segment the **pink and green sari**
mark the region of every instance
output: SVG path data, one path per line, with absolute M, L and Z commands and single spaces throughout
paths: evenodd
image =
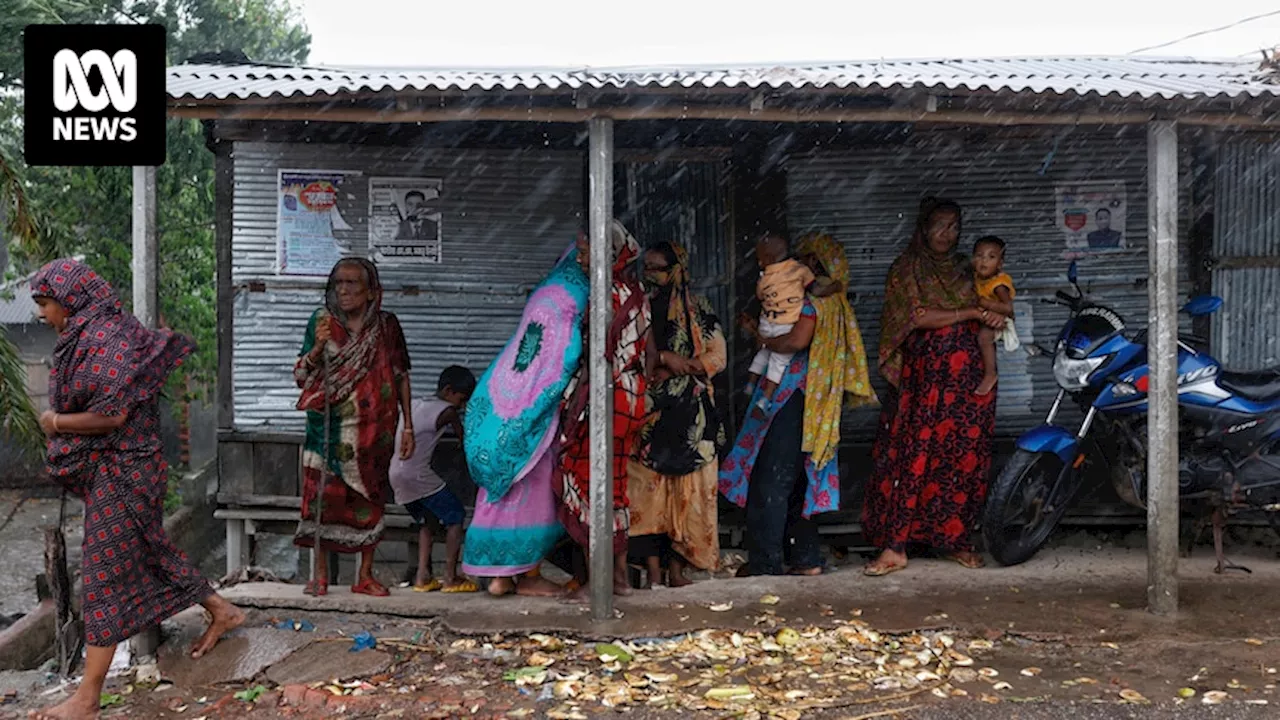
M 569 251 L 531 294 L 515 334 L 479 381 L 464 420 L 464 448 L 472 478 L 479 488 L 474 517 L 465 537 L 463 571 L 473 577 L 512 577 L 536 568 L 564 533 L 557 517 L 552 483 L 558 452 L 556 444 L 562 395 L 583 354 L 582 322 L 590 285 L 578 264 L 575 251 Z

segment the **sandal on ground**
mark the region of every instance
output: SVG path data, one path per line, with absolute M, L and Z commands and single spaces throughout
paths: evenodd
M 478 585 L 474 582 L 470 580 L 463 580 L 451 585 L 443 586 L 441 591 L 448 594 L 457 593 L 474 593 L 479 591 Z
M 985 567 L 985 561 L 983 557 L 977 553 L 973 552 L 959 552 L 946 555 L 946 559 L 953 561 L 968 569 L 979 569 Z
M 304 594 L 317 597 L 328 595 L 328 580 L 319 580 L 321 581 L 312 580 L 307 583 L 304 589 Z
M 427 582 L 423 584 L 413 586 L 413 591 L 420 593 L 432 592 L 441 590 L 443 586 L 440 580 L 436 578 L 432 578 Z
M 882 577 L 907 568 L 907 563 L 885 563 L 881 564 L 874 561 L 864 566 L 863 574 L 870 577 Z
M 390 595 L 389 590 L 374 579 L 370 578 L 352 586 L 350 591 L 354 594 L 362 594 L 377 597 L 386 597 Z

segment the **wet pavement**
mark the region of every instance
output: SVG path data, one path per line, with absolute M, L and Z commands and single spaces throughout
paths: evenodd
M 167 683 L 157 688 L 117 680 L 111 690 L 120 702 L 105 715 L 135 718 L 426 717 L 594 718 L 624 712 L 630 717 L 941 718 L 1071 718 L 1226 718 L 1246 720 L 1280 717 L 1280 566 L 1271 550 L 1237 558 L 1254 569 L 1254 575 L 1215 576 L 1210 557 L 1198 555 L 1182 565 L 1182 610 L 1175 619 L 1157 618 L 1145 612 L 1145 558 L 1140 550 L 1059 548 L 1020 567 L 971 571 L 943 561 L 922 560 L 887 578 L 864 578 L 853 563 L 820 577 L 705 581 L 681 590 L 640 591 L 619 601 L 620 619 L 594 626 L 584 610 L 552 600 L 395 592 L 391 598 L 370 598 L 336 590 L 327 598 L 308 598 L 291 585 L 247 584 L 228 589 L 227 596 L 250 609 L 250 622 L 199 662 L 184 655 L 204 623 L 201 613 L 189 610 L 168 623 L 161 667 Z M 378 649 L 355 652 L 352 638 L 365 631 L 377 638 Z M 35 693 L 23 693 L 19 705 L 0 706 L 0 717 L 40 702 Z
M 11 616 L 29 613 L 38 605 L 36 577 L 44 572 L 44 546 L 43 527 L 57 525 L 60 503 L 58 498 L 28 497 L 29 493 L 16 490 L 2 490 L 0 494 L 0 546 L 3 550 L 4 561 L 0 566 L 0 615 Z M 77 500 L 68 500 L 64 528 L 70 564 L 73 569 L 78 567 L 79 552 L 83 534 L 82 504 Z

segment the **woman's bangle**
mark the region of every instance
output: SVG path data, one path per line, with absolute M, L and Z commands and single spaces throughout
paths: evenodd
M 59 413 L 54 413 L 52 420 L 52 425 L 55 433 L 61 432 L 58 425 Z

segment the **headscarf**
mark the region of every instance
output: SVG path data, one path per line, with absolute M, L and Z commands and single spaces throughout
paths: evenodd
M 73 259 L 57 259 L 44 266 L 31 280 L 31 296 L 52 298 L 67 312 L 67 324 L 56 341 L 50 380 L 51 409 L 60 413 L 91 412 L 106 416 L 119 416 L 159 395 L 168 377 L 196 347 L 189 338 L 164 330 L 149 330 L 126 310 L 111 285 L 87 265 Z M 51 473 L 64 477 L 82 461 L 80 450 L 111 449 L 119 441 L 112 436 L 58 435 L 49 441 L 49 461 Z
M 612 293 L 617 297 L 618 307 L 614 308 L 613 316 L 607 335 L 605 357 L 616 364 L 619 348 L 643 347 L 641 342 L 649 328 L 644 293 L 638 281 L 635 266 L 640 250 L 639 243 L 620 221 L 615 219 L 610 222 L 609 233 L 613 256 L 612 275 Z M 577 430 L 577 425 L 586 420 L 586 412 L 589 401 L 589 386 L 585 364 L 579 370 L 567 391 L 564 418 L 565 426 L 563 436 L 573 438 Z M 614 387 L 625 392 L 628 397 L 637 398 L 640 406 L 644 404 L 643 372 L 637 375 L 641 387 Z M 642 413 L 643 408 L 618 407 L 615 400 L 614 416 Z M 627 373 L 622 378 L 623 382 L 631 381 L 633 374 Z M 615 366 L 615 383 L 618 378 Z
M 642 429 L 639 455 L 646 465 L 662 475 L 681 476 L 690 474 L 716 459 L 727 441 L 722 419 L 715 404 L 710 380 L 688 375 L 676 375 L 648 385 L 650 412 Z M 707 361 L 704 355 L 708 343 L 721 333 L 719 322 L 706 299 L 693 294 L 688 264 L 688 253 L 683 247 L 670 243 L 662 243 L 650 249 L 667 257 L 671 268 L 661 271 L 646 270 L 646 280 L 657 288 L 650 302 L 653 317 L 653 337 L 658 349 L 667 350 L 687 358 Z
M 464 448 L 472 480 L 486 491 L 491 503 L 503 497 L 513 485 L 531 471 L 543 457 L 559 429 L 562 396 L 573 374 L 578 370 L 583 352 L 583 318 L 589 294 L 589 280 L 578 264 L 576 250 L 571 246 L 544 280 L 530 294 L 516 332 L 480 379 L 464 417 Z
M 704 352 L 704 335 L 708 329 L 703 327 L 703 314 L 698 311 L 698 300 L 693 291 L 689 269 L 689 254 L 685 248 L 675 243 L 664 243 L 651 249 L 665 255 L 671 266 L 667 270 L 654 272 L 646 270 L 646 280 L 657 288 L 651 303 L 653 314 L 654 337 L 660 346 L 690 358 L 699 358 Z
M 840 440 L 840 420 L 843 407 L 853 408 L 878 402 L 870 381 L 864 345 L 855 315 L 846 294 L 849 283 L 849 266 L 843 247 L 829 235 L 813 233 L 800 238 L 795 248 L 798 256 L 812 255 L 818 259 L 830 280 L 841 285 L 840 290 L 826 297 L 809 296 L 817 312 L 814 336 L 810 346 L 806 393 L 802 450 L 809 453 L 815 467 L 823 467 L 835 456 Z
M 376 265 L 364 258 L 346 258 L 335 264 L 328 278 L 325 294 L 325 308 L 317 312 L 315 321 L 317 325 L 327 322 L 330 326 L 331 339 L 326 352 L 328 359 L 328 404 L 332 407 L 346 400 L 374 364 L 373 360 L 380 349 L 388 313 L 382 312 L 383 288 Z M 368 291 L 373 297 L 365 307 L 360 331 L 353 338 L 347 329 L 348 316 L 340 309 L 337 294 L 337 278 L 340 268 L 352 266 L 360 268 L 365 274 Z M 321 362 L 303 369 L 302 390 L 296 409 L 323 412 L 325 405 L 325 369 Z
M 927 225 L 938 212 L 952 212 L 961 218 L 961 208 L 955 202 L 927 198 L 922 202 L 915 230 L 908 247 L 892 266 L 887 276 L 879 348 L 879 367 L 882 377 L 894 387 L 898 387 L 903 363 L 902 348 L 907 338 L 915 329 L 915 312 L 920 309 L 960 310 L 974 305 L 976 298 L 970 265 L 953 247 L 942 253 L 935 252 L 928 246 Z

